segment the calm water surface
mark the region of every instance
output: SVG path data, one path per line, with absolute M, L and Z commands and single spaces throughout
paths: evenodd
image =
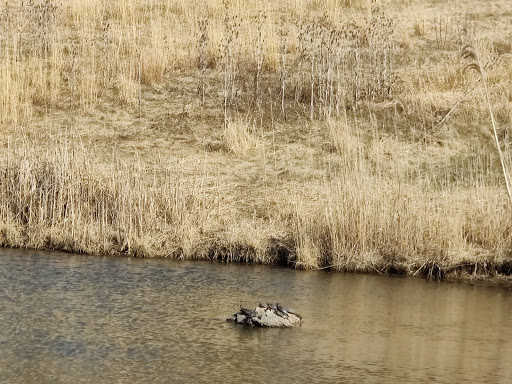
M 416 279 L 306 272 L 260 266 L 230 265 L 212 263 L 110 258 L 0 249 L 0 383 L 212 383 L 216 382 L 271 383 L 287 382 L 324 383 L 508 383 L 512 382 L 512 291 L 508 289 L 435 282 Z M 248 329 L 224 321 L 241 305 L 255 307 L 259 301 L 278 301 L 297 310 L 304 318 L 303 326 L 292 329 Z

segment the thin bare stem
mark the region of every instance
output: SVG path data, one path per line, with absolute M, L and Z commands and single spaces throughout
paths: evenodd
M 496 124 L 490 100 L 490 97 L 487 84 L 485 70 L 483 66 L 481 65 L 478 53 L 475 47 L 471 44 L 467 44 L 463 47 L 461 56 L 469 62 L 464 69 L 464 71 L 469 70 L 474 70 L 479 74 L 483 84 L 486 101 L 489 110 L 493 131 L 493 135 L 500 160 L 508 194 L 512 206 L 512 190 L 510 180 L 510 174 L 508 170 L 500 144 L 497 132 Z

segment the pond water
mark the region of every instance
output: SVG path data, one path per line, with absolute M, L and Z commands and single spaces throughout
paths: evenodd
M 216 382 L 271 383 L 286 382 L 345 383 L 510 383 L 512 379 L 512 293 L 511 289 L 406 278 L 297 271 L 275 267 L 196 262 L 101 257 L 0 249 L 0 383 L 211 383 Z M 224 321 L 242 305 L 254 308 L 258 302 L 277 301 L 296 310 L 303 316 L 303 325 L 292 329 L 270 329 L 248 328 Z

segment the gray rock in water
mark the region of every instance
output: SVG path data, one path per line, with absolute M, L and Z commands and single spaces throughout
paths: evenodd
M 231 317 L 226 320 L 231 321 L 244 325 L 266 327 L 292 327 L 301 323 L 302 317 L 293 311 L 277 303 L 267 303 L 267 305 L 259 304 L 254 311 L 241 307 L 239 312 L 236 313 Z

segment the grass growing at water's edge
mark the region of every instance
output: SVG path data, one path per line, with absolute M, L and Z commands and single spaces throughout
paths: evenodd
M 509 275 L 512 271 L 512 216 L 501 164 L 510 167 L 510 125 L 511 47 L 485 29 L 491 15 L 458 15 L 442 0 L 428 6 L 437 16 L 430 20 L 421 1 L 321 3 L 288 1 L 274 8 L 265 2 L 194 2 L 126 0 L 114 3 L 97 0 L 68 2 L 38 1 L 2 6 L 0 52 L 0 126 L 4 151 L 0 157 L 0 244 L 4 246 L 56 249 L 85 253 L 289 264 L 297 268 L 330 268 L 334 270 L 440 276 L 470 273 Z M 493 64 L 486 69 L 486 99 L 477 90 L 465 93 L 474 80 L 458 59 L 461 47 L 457 42 L 459 23 L 482 26 L 476 33 L 480 62 Z M 496 118 L 493 135 L 486 129 L 490 101 Z M 493 23 L 505 22 L 506 16 L 492 15 Z M 450 111 L 462 94 L 464 101 Z M 469 0 L 463 5 L 470 10 L 474 4 Z M 503 13 L 511 5 L 503 1 Z M 449 111 L 451 117 L 438 124 Z M 501 154 L 496 154 L 496 137 Z

